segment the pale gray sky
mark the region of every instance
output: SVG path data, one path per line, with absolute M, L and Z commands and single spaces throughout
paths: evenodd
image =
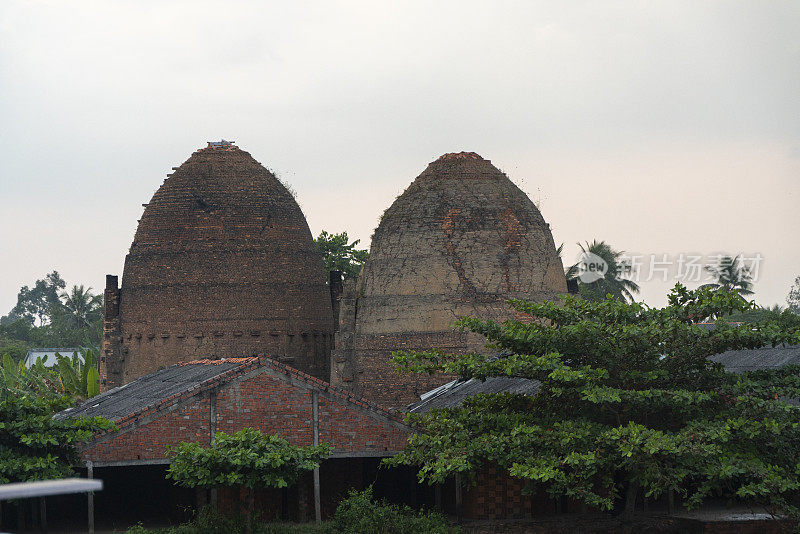
M 762 304 L 782 303 L 800 267 L 800 3 L 793 1 L 687 1 L 415 2 L 25 1 L 3 0 L 0 13 L 0 315 L 12 308 L 18 289 L 57 268 L 67 281 L 102 289 L 106 272 L 119 274 L 143 207 L 169 172 L 209 139 L 230 138 L 294 186 L 313 232 L 346 230 L 366 243 L 383 209 L 433 160 L 445 152 L 474 150 L 500 167 L 539 204 L 569 262 L 578 257 L 575 242 L 602 238 L 618 248 L 657 259 L 739 252 L 763 256 L 754 298 Z M 659 306 L 674 279 L 665 282 L 642 281 L 642 298 Z

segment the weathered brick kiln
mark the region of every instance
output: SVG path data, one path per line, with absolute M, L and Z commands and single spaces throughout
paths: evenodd
M 117 276 L 108 276 L 101 375 L 104 389 L 127 383 L 133 379 L 172 364 L 203 358 L 233 357 L 266 354 L 326 381 L 329 376 L 329 356 L 333 341 L 333 317 L 322 264 L 303 213 L 289 190 L 268 170 L 231 142 L 219 142 L 197 151 L 166 179 L 145 208 L 125 262 L 121 288 L 117 288 Z
M 373 236 L 370 255 L 356 286 L 346 290 L 342 303 L 340 328 L 333 359 L 331 380 L 387 407 L 400 408 L 419 399 L 419 395 L 446 382 L 448 378 L 397 374 L 389 360 L 391 352 L 398 349 L 423 350 L 435 347 L 454 352 L 482 350 L 486 340 L 479 336 L 456 331 L 450 326 L 460 316 L 476 316 L 486 319 L 506 319 L 511 313 L 506 303 L 509 298 L 536 300 L 553 299 L 567 291 L 561 260 L 557 255 L 550 228 L 535 205 L 506 175 L 476 153 L 462 152 L 444 155 L 430 165 L 385 212 Z

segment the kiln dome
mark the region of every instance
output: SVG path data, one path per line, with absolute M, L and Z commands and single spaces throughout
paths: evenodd
M 107 290 L 106 338 L 118 336 L 116 348 L 111 339 L 104 347 L 108 361 L 108 385 L 118 385 L 171 364 L 202 358 L 215 358 L 262 354 L 274 357 L 327 380 L 333 329 L 332 314 L 321 258 L 315 248 L 307 222 L 295 199 L 278 179 L 244 151 L 225 141 L 197 151 L 168 177 L 145 208 L 125 262 L 121 288 L 118 293 L 118 324 L 115 329 L 113 308 L 110 315 Z

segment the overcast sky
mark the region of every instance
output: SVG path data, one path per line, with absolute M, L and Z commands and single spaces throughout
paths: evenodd
M 539 205 L 569 263 L 578 257 L 577 241 L 604 239 L 616 248 L 640 255 L 646 268 L 652 259 L 674 263 L 666 283 L 660 270 L 650 282 L 644 268 L 641 297 L 651 305 L 663 305 L 681 256 L 707 259 L 718 253 L 761 255 L 755 298 L 760 304 L 782 303 L 800 269 L 800 7 L 799 1 L 728 1 L 372 2 L 29 1 L 2 0 L 0 12 L 0 315 L 13 307 L 19 289 L 56 268 L 69 283 L 83 283 L 102 291 L 105 273 L 119 274 L 143 208 L 170 170 L 211 139 L 230 138 L 294 187 L 312 230 L 346 231 L 366 244 L 380 214 L 429 163 L 445 152 L 476 151 L 507 173 Z

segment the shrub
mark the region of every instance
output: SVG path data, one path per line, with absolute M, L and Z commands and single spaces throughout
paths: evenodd
M 330 526 L 330 532 L 346 534 L 405 534 L 426 533 L 443 534 L 456 533 L 461 530 L 456 527 L 450 526 L 445 517 L 438 513 L 430 511 L 416 511 L 407 506 L 399 506 L 382 501 L 378 502 L 373 499 L 372 486 L 361 492 L 351 490 L 347 498 L 340 502 Z

